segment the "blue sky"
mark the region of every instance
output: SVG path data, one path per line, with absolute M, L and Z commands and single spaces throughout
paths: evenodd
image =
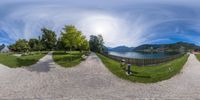
M 112 47 L 120 45 L 137 46 L 141 44 L 154 43 L 172 43 L 180 41 L 195 43 L 195 44 L 200 45 L 200 6 L 199 8 L 200 1 L 196 0 L 139 0 L 1 0 L 0 5 L 0 43 L 10 44 L 15 42 L 15 41 L 20 38 L 28 39 L 37 37 L 42 34 L 40 30 L 43 26 L 49 28 L 55 31 L 58 36 L 60 35 L 60 32 L 64 25 L 69 24 L 75 25 L 78 29 L 82 31 L 88 38 L 92 34 L 102 34 L 106 45 Z

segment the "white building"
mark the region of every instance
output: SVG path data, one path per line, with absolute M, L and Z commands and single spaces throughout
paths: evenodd
M 0 53 L 6 53 L 10 52 L 9 48 L 3 44 L 4 45 L 0 45 Z

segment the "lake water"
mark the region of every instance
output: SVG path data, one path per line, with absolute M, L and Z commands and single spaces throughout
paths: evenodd
M 152 53 L 137 52 L 119 52 L 109 51 L 109 54 L 122 57 L 133 58 L 143 59 L 146 58 L 146 59 L 153 58 L 163 58 L 178 54 L 179 53 L 173 52 L 166 52 Z

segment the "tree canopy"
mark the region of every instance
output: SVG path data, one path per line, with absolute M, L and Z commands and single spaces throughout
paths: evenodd
M 53 50 L 55 47 L 57 41 L 55 32 L 51 30 L 46 28 L 42 28 L 41 31 L 43 32 L 41 41 L 43 45 L 45 50 Z
M 105 48 L 104 43 L 102 35 L 94 36 L 96 35 L 91 35 L 90 38 L 89 42 L 90 48 L 91 51 L 98 52 L 103 52 L 104 50 L 104 46 Z
M 17 52 L 28 52 L 30 48 L 28 43 L 29 42 L 24 39 L 20 39 L 16 41 L 16 43 L 9 46 L 10 49 Z
M 86 40 L 85 36 L 83 36 L 81 31 L 77 30 L 77 28 L 75 26 L 71 25 L 66 25 L 63 29 L 63 31 L 61 33 L 61 41 L 63 44 L 66 50 L 71 50 L 69 51 L 74 50 L 78 50 L 76 49 L 83 50 L 87 50 L 89 49 L 89 45 L 87 40 Z
M 31 39 L 30 39 L 28 43 L 30 47 L 30 50 L 33 51 L 40 51 L 44 49 L 40 39 L 33 38 Z
M 57 38 L 55 32 L 49 29 L 45 28 L 43 28 L 41 29 L 42 33 L 41 38 L 40 36 L 37 38 L 32 38 L 27 41 L 24 39 L 20 39 L 16 41 L 16 43 L 9 46 L 12 51 L 22 52 L 33 51 L 50 50 L 73 50 L 88 51 L 89 49 L 89 44 L 86 38 L 82 33 L 82 32 L 78 30 L 75 26 L 71 25 L 66 25 L 63 29 L 60 36 L 57 41 Z

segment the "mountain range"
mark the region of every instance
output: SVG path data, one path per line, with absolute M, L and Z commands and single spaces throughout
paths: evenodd
M 198 49 L 200 49 L 200 46 L 198 46 L 192 43 L 182 42 L 176 42 L 178 43 L 166 44 L 144 44 L 137 47 L 134 47 L 120 46 L 112 48 L 108 47 L 108 51 L 124 52 L 136 51 L 149 52 L 156 52 L 171 51 L 180 51 L 180 50 L 184 51 L 188 51 Z
M 133 51 L 137 51 L 150 52 L 150 51 L 153 52 L 151 51 L 155 52 L 170 51 L 178 51 L 182 50 L 187 51 L 198 49 L 200 48 L 200 46 L 198 46 L 192 43 L 182 42 L 176 42 L 178 43 L 166 44 L 147 44 L 141 45 L 133 49 Z
M 134 47 L 120 46 L 116 46 L 118 47 L 110 48 L 112 47 L 107 47 L 108 49 L 108 51 L 123 52 L 128 52 L 133 51 Z

